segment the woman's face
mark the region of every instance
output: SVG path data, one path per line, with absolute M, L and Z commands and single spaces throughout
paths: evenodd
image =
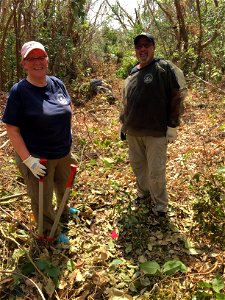
M 38 49 L 33 49 L 27 56 L 27 57 L 22 60 L 22 64 L 27 74 L 27 75 L 38 78 L 44 77 L 47 73 L 48 69 L 48 56 L 42 50 Z

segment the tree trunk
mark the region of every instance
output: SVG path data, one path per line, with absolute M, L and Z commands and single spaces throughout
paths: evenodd
M 180 38 L 182 42 L 183 40 L 183 47 L 185 53 L 188 49 L 188 35 L 185 24 L 184 15 L 183 15 L 181 3 L 183 1 L 178 0 L 174 0 L 174 3 L 176 8 L 177 18 L 179 26 Z

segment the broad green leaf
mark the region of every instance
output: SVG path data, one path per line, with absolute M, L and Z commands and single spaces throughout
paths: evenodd
M 25 253 L 26 252 L 22 249 L 15 249 L 13 253 L 12 258 L 16 260 L 17 259 L 18 259 L 24 255 Z
M 198 291 L 197 295 L 198 295 L 197 299 L 212 299 L 211 296 L 212 298 L 212 294 L 204 291 L 202 292 Z
M 48 269 L 52 266 L 51 265 L 50 261 L 44 260 L 38 260 L 37 263 L 38 268 L 43 271 Z
M 75 265 L 72 259 L 71 259 L 67 261 L 67 268 L 70 272 L 74 271 L 75 267 Z
M 158 263 L 154 261 L 146 261 L 148 262 L 144 262 L 140 264 L 140 268 L 146 273 L 152 275 L 157 274 L 155 273 L 160 272 L 160 267 Z
M 222 277 L 218 276 L 217 277 L 213 279 L 212 283 L 212 287 L 215 292 L 218 293 L 224 288 L 224 281 Z
M 118 265 L 123 263 L 123 260 L 119 259 L 113 259 L 111 263 L 109 264 L 112 265 Z
M 225 166 L 223 167 L 222 167 L 218 169 L 216 170 L 221 173 L 225 173 Z
M 125 253 L 129 253 L 133 250 L 132 245 L 131 243 L 128 243 L 126 244 Z
M 25 264 L 21 267 L 22 273 L 22 274 L 27 275 L 35 272 L 35 269 L 32 263 L 29 262 Z
M 94 159 L 92 159 L 88 162 L 92 165 L 96 165 L 96 160 Z
M 216 299 L 219 300 L 225 300 L 225 294 L 216 294 Z
M 162 270 L 162 272 L 168 275 L 170 275 L 174 274 L 179 271 L 183 273 L 187 272 L 187 268 L 181 261 L 177 260 L 172 260 L 167 262 L 163 265 Z
M 59 276 L 60 272 L 60 271 L 59 267 L 53 267 L 47 270 L 47 274 L 52 278 L 57 278 Z
M 114 163 L 114 160 L 110 158 L 104 157 L 102 157 L 102 159 L 104 163 L 106 168 L 110 168 L 113 163 Z
M 211 283 L 203 282 L 205 281 L 202 281 L 198 282 L 198 287 L 202 288 L 206 288 L 211 289 L 212 287 Z

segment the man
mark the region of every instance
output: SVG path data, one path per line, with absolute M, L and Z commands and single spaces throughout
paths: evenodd
M 177 137 L 177 128 L 180 123 L 180 117 L 182 110 L 182 104 L 185 93 L 185 80 L 182 71 L 171 63 L 162 59 L 154 58 L 155 44 L 155 40 L 153 36 L 148 33 L 142 33 L 134 38 L 135 53 L 139 63 L 132 69 L 130 76 L 126 79 L 123 91 L 123 105 L 120 117 L 121 125 L 121 137 L 123 140 L 127 136 L 128 142 L 130 163 L 137 180 L 138 197 L 137 201 L 150 195 L 154 205 L 152 209 L 156 216 L 165 217 L 168 207 L 168 198 L 166 186 L 166 167 L 167 143 L 175 141 Z

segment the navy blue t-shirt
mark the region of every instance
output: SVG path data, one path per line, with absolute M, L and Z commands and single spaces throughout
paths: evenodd
M 24 79 L 17 83 L 11 88 L 2 120 L 4 123 L 16 126 L 20 128 L 20 132 L 28 149 L 31 154 L 36 155 L 42 158 L 51 159 L 61 158 L 69 153 L 72 141 L 71 130 L 71 99 L 62 81 L 53 76 L 47 76 L 47 86 L 43 87 L 38 87 L 31 84 L 25 79 Z

